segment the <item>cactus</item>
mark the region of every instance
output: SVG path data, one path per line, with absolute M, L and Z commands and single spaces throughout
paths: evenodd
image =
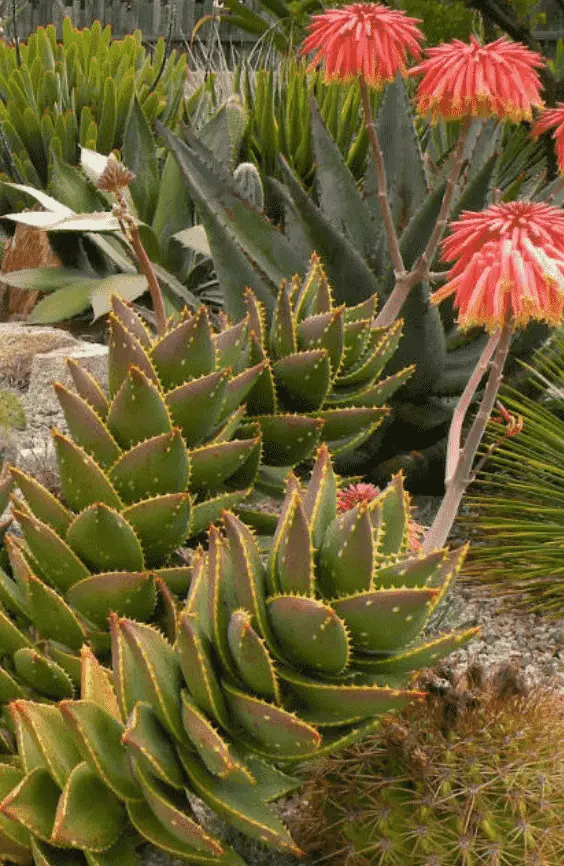
M 511 668 L 501 668 L 487 675 L 473 666 L 460 681 L 394 720 L 386 721 L 377 732 L 355 748 L 320 763 L 313 771 L 305 790 L 306 808 L 293 831 L 309 854 L 324 855 L 323 863 L 351 866 L 492 866 L 560 866 L 564 857 L 564 832 L 562 820 L 564 701 L 557 691 L 541 687 L 527 688 Z
M 241 859 L 197 823 L 185 793 L 197 795 L 233 827 L 282 851 L 300 852 L 287 830 L 266 804 L 298 784 L 272 764 L 301 762 L 349 745 L 374 728 L 380 716 L 424 695 L 410 687 L 411 671 L 447 654 L 476 631 L 448 634 L 420 641 L 421 630 L 461 564 L 465 551 L 438 550 L 422 558 L 408 550 L 408 509 L 400 475 L 375 500 L 338 515 L 336 480 L 326 446 L 321 447 L 306 490 L 292 474 L 268 562 L 263 562 L 253 535 L 230 510 L 223 514 L 224 534 L 211 527 L 208 550 L 195 553 L 190 589 L 184 606 L 171 616 L 170 642 L 153 626 L 114 614 L 110 616 L 112 676 L 84 646 L 80 666 L 81 700 L 66 698 L 55 707 L 18 697 L 9 705 L 20 758 L 0 765 L 0 858 L 17 856 L 16 863 L 64 864 L 70 848 L 83 852 L 87 864 L 133 864 L 134 834 L 189 862 L 236 866 Z

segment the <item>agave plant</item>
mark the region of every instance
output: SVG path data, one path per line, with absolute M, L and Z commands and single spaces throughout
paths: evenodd
M 335 141 L 331 138 L 314 102 L 311 111 L 313 153 L 317 164 L 315 196 L 308 195 L 284 159 L 280 160 L 284 184 L 272 177 L 265 183 L 269 197 L 284 212 L 283 231 L 242 201 L 240 192 L 191 130 L 184 130 L 184 141 L 160 127 L 167 145 L 175 153 L 190 194 L 196 204 L 209 241 L 215 268 L 229 311 L 241 314 L 245 287 L 250 286 L 272 317 L 283 272 L 301 272 L 313 249 L 320 255 L 338 303 L 359 304 L 374 295 L 385 301 L 395 282 L 385 241 L 374 167 L 370 160 L 360 190 Z M 415 363 L 416 373 L 393 401 L 394 421 L 383 436 L 379 433 L 346 466 L 346 471 L 370 471 L 379 480 L 386 472 L 377 468 L 385 460 L 412 472 L 425 471 L 427 459 L 442 447 L 453 409 L 484 347 L 484 336 L 462 336 L 455 326 L 452 311 L 438 310 L 429 303 L 429 285 L 414 286 L 403 309 L 404 337 L 393 363 L 399 368 Z M 450 140 L 444 128 L 417 131 L 403 82 L 399 79 L 384 92 L 377 119 L 379 139 L 384 143 L 384 159 L 393 217 L 400 236 L 400 248 L 406 268 L 411 268 L 425 249 L 438 216 L 448 173 Z M 474 122 L 464 149 L 464 168 L 454 199 L 450 218 L 454 218 L 464 209 L 480 210 L 500 194 L 506 201 L 519 195 L 542 199 L 555 193 L 555 202 L 563 201 L 564 192 L 545 186 L 539 146 L 526 140 L 526 132 L 519 128 L 511 138 L 510 155 L 504 152 L 505 133 L 499 124 Z M 526 332 L 513 352 L 525 354 L 547 331 L 538 328 Z M 444 266 L 434 264 L 434 273 Z
M 57 707 L 17 698 L 10 707 L 18 744 L 19 762 L 0 764 L 0 854 L 18 863 L 55 866 L 66 863 L 73 848 L 76 864 L 133 864 L 134 829 L 140 837 L 191 863 L 239 864 L 241 859 L 199 824 L 188 799 L 194 793 L 235 828 L 282 851 L 298 851 L 287 830 L 266 803 L 297 784 L 271 764 L 301 762 L 355 742 L 378 723 L 378 717 L 424 695 L 409 688 L 410 671 L 433 663 L 472 636 L 475 630 L 419 639 L 429 616 L 460 566 L 466 549 L 415 556 L 408 550 L 409 507 L 399 474 L 377 499 L 337 515 L 337 485 L 326 446 L 321 447 L 306 491 L 292 474 L 268 563 L 263 562 L 253 535 L 231 511 L 223 514 L 224 535 L 211 528 L 208 550 L 196 552 L 188 597 L 176 620 L 174 644 L 150 625 L 111 615 L 113 678 L 86 647 L 82 653 L 81 700 L 65 699 Z

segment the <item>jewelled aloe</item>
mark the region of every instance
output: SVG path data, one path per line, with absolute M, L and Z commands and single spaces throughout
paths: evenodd
M 409 503 L 399 474 L 376 499 L 337 513 L 337 487 L 327 447 L 321 446 L 306 490 L 291 475 L 269 558 L 263 561 L 252 533 L 230 510 L 223 513 L 223 531 L 211 527 L 207 551 L 196 550 L 190 589 L 168 639 L 153 626 L 113 614 L 110 618 L 112 671 L 101 666 L 87 646 L 82 652 L 80 700 L 64 699 L 56 707 L 16 698 L 10 706 L 20 759 L 0 766 L 0 855 L 38 866 L 134 866 L 134 842 L 144 839 L 189 863 L 239 865 L 241 858 L 199 824 L 187 794 L 195 794 L 234 828 L 281 851 L 299 852 L 286 829 L 267 804 L 297 784 L 273 765 L 305 761 L 353 743 L 378 724 L 378 717 L 424 695 L 409 688 L 411 671 L 434 663 L 473 635 L 475 629 L 420 639 L 426 622 L 461 564 L 466 549 L 415 554 L 409 545 Z
M 281 285 L 270 325 L 266 324 L 265 310 L 251 290 L 244 292 L 249 332 L 249 357 L 253 363 L 269 363 L 268 368 L 246 398 L 247 412 L 260 424 L 263 440 L 263 463 L 277 466 L 294 465 L 320 440 L 326 442 L 334 456 L 348 453 L 367 440 L 382 422 L 390 410 L 382 404 L 408 380 L 414 368 L 409 366 L 390 376 L 383 376 L 383 371 L 397 349 L 402 333 L 400 321 L 388 328 L 375 328 L 373 324 L 377 303 L 375 295 L 356 307 L 335 306 L 327 276 L 317 255 L 313 254 L 304 280 L 297 276 Z

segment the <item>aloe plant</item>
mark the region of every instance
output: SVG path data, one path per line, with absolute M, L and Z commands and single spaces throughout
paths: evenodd
M 167 124 L 175 125 L 182 107 L 187 57 L 174 51 L 166 59 L 164 37 L 159 40 L 152 55 L 144 48 L 139 30 L 122 40 L 112 40 L 110 26 L 102 28 L 98 20 L 91 27 L 78 31 L 67 17 L 63 23 L 62 42 L 57 43 L 55 26 L 39 27 L 20 48 L 21 62 L 19 66 L 15 45 L 4 42 L 0 43 L 0 118 L 2 125 L 4 145 L 1 150 L 0 167 L 10 179 L 42 187 L 46 185 L 50 176 L 53 156 L 72 164 L 78 162 L 80 145 L 106 153 L 123 144 L 128 116 L 135 95 L 142 106 L 144 118 L 151 126 L 157 116 Z
M 242 311 L 244 287 L 251 286 L 272 317 L 281 271 L 300 271 L 315 248 L 327 272 L 337 303 L 358 304 L 375 295 L 383 302 L 394 286 L 393 270 L 386 244 L 374 167 L 370 161 L 360 190 L 312 102 L 312 137 L 316 168 L 316 197 L 308 195 L 284 160 L 280 160 L 284 184 L 272 178 L 267 181 L 267 191 L 284 211 L 283 232 L 243 201 L 227 175 L 191 130 L 184 130 L 184 141 L 161 128 L 162 136 L 177 158 L 187 187 L 206 230 L 216 271 L 229 311 Z M 483 349 L 484 337 L 461 336 L 448 309 L 439 311 L 429 304 L 429 284 L 414 285 L 401 314 L 404 320 L 404 336 L 394 362 L 398 369 L 415 363 L 416 373 L 393 400 L 394 420 L 345 464 L 347 471 L 370 471 L 380 481 L 394 466 L 425 475 L 429 461 L 440 463 L 452 410 Z M 384 159 L 394 222 L 400 235 L 400 248 L 406 268 L 412 267 L 429 242 L 441 205 L 450 161 L 443 156 L 450 143 L 439 130 L 425 132 L 424 154 L 403 84 L 399 78 L 384 94 L 377 120 L 379 140 L 384 142 Z M 471 127 L 463 153 L 463 169 L 451 209 L 451 219 L 465 209 L 481 209 L 497 195 L 506 200 L 522 195 L 541 199 L 556 193 L 555 202 L 563 201 L 563 192 L 545 186 L 536 144 L 526 142 L 526 134 L 520 129 L 512 136 L 510 154 L 503 153 L 504 131 L 500 125 L 476 121 Z M 526 354 L 546 332 L 540 327 L 528 331 L 513 348 L 516 354 Z M 433 279 L 442 266 L 434 264 Z
M 465 549 L 414 556 L 409 549 L 409 506 L 400 475 L 374 500 L 337 515 L 337 485 L 326 446 L 321 448 L 305 491 L 292 474 L 268 562 L 263 562 L 253 535 L 231 511 L 223 514 L 224 534 L 211 528 L 208 550 L 196 552 L 187 601 L 174 619 L 172 641 L 151 626 L 111 614 L 112 674 L 98 663 L 88 648 L 82 649 L 80 700 L 66 699 L 54 706 L 16 698 L 10 706 L 20 760 L 0 764 L 0 856 L 16 858 L 16 862 L 63 866 L 73 849 L 76 865 L 134 864 L 134 844 L 140 837 L 189 862 L 234 865 L 243 861 L 199 824 L 186 794 L 195 794 L 235 828 L 277 849 L 300 853 L 288 832 L 266 803 L 298 784 L 273 766 L 312 759 L 355 742 L 378 724 L 378 717 L 424 695 L 408 686 L 412 671 L 439 659 L 471 637 L 475 629 L 421 640 L 422 629 L 463 561 Z

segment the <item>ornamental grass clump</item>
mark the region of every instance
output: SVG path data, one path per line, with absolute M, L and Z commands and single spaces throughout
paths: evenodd
M 505 666 L 488 675 L 474 666 L 457 682 L 431 695 L 424 704 L 413 705 L 396 719 L 385 719 L 379 729 L 358 745 L 313 767 L 305 792 L 305 807 L 297 817 L 295 833 L 314 861 L 343 866 L 507 866 L 560 866 L 564 857 L 564 823 L 562 819 L 564 704 L 562 695 L 546 687 L 526 688 L 519 674 Z
M 409 503 L 399 474 L 377 497 L 338 514 L 337 484 L 326 445 L 320 449 L 306 489 L 291 475 L 269 558 L 264 562 L 253 534 L 233 512 L 224 511 L 221 531 L 211 527 L 207 552 L 196 550 L 186 602 L 173 608 L 168 638 L 154 626 L 111 613 L 111 671 L 98 663 L 89 647 L 83 647 L 79 664 L 80 700 L 70 696 L 56 705 L 33 702 L 24 694 L 11 701 L 9 708 L 19 754 L 0 766 L 0 855 L 17 863 L 56 866 L 131 866 L 136 845 L 143 839 L 188 862 L 239 866 L 241 859 L 200 824 L 189 799 L 197 796 L 236 829 L 281 851 L 300 851 L 267 802 L 300 784 L 276 767 L 316 758 L 356 742 L 379 724 L 382 715 L 424 698 L 425 692 L 412 686 L 412 672 L 439 660 L 476 634 L 476 629 L 423 637 L 426 623 L 462 564 L 466 549 L 414 553 L 409 546 Z

